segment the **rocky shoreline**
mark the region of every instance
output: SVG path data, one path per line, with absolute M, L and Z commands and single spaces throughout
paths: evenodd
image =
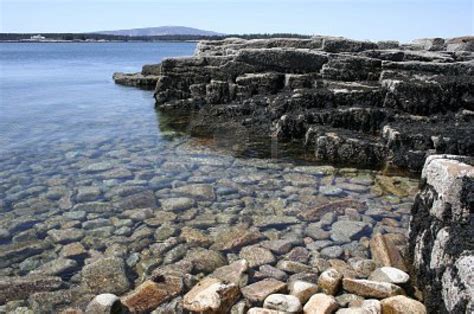
M 338 164 L 375 168 L 394 168 L 420 172 L 426 158 L 430 154 L 474 155 L 473 127 L 474 107 L 474 37 L 447 39 L 424 39 L 405 46 L 391 40 L 377 43 L 330 37 L 315 37 L 311 39 L 277 39 L 255 40 L 230 39 L 200 42 L 193 57 L 165 59 L 160 65 L 144 67 L 142 73 L 132 75 L 116 74 L 116 83 L 150 88 L 156 82 L 155 96 L 157 109 L 169 112 L 193 112 L 193 119 L 188 123 L 191 134 L 213 136 L 226 127 L 245 134 L 271 137 L 279 141 L 296 141 L 312 152 L 316 160 Z
M 474 61 L 472 38 L 428 39 L 402 46 L 393 41 L 373 43 L 331 37 L 316 37 L 312 39 L 228 40 L 201 42 L 194 57 L 164 60 L 160 65 L 148 65 L 138 74 L 115 73 L 114 80 L 119 84 L 155 90 L 156 107 L 166 115 L 186 116 L 189 134 L 213 137 L 214 143 L 225 137 L 242 138 L 249 143 L 259 137 L 305 145 L 316 160 L 334 165 L 308 164 L 297 160 L 241 158 L 172 130 L 161 130 L 161 140 L 149 140 L 145 134 L 131 140 L 120 138 L 65 144 L 42 152 L 40 164 L 35 153 L 0 157 L 0 313 L 98 313 L 223 313 L 240 314 L 331 313 L 344 314 L 471 313 L 473 308 L 474 171 L 473 162 L 473 77 Z M 421 181 L 368 168 L 385 167 L 422 172 Z M 445 152 L 468 155 L 432 155 Z M 343 167 L 339 164 L 355 164 L 358 168 Z

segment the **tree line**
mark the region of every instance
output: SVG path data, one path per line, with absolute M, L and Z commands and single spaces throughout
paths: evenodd
M 267 33 L 259 34 L 231 34 L 210 36 L 194 35 L 171 35 L 149 36 L 126 36 L 91 33 L 41 33 L 41 36 L 48 40 L 60 40 L 75 41 L 96 40 L 119 41 L 143 41 L 147 42 L 154 41 L 186 41 L 209 40 L 218 40 L 233 37 L 245 39 L 257 39 L 280 38 L 300 38 L 302 39 L 309 38 L 312 36 L 299 34 L 285 33 L 277 33 L 271 34 Z M 33 36 L 40 34 L 38 33 L 0 33 L 0 41 L 12 41 L 29 39 Z

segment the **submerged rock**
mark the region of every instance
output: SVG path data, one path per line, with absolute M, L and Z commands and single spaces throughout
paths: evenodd
M 381 234 L 376 234 L 370 241 L 370 248 L 373 259 L 378 263 L 383 266 L 388 266 L 397 268 L 403 271 L 407 271 L 406 265 L 404 260 L 399 250 L 393 243 L 391 239 Z
M 276 259 L 272 253 L 267 249 L 257 246 L 248 246 L 241 249 L 239 256 L 243 259 L 247 260 L 250 268 L 253 268 L 261 265 L 274 263 Z
M 250 229 L 243 225 L 238 225 L 224 231 L 217 235 L 214 243 L 210 248 L 216 250 L 225 251 L 234 249 L 239 248 L 246 245 L 253 244 L 260 240 L 264 238 L 264 235 L 254 228 L 250 228 Z
M 125 265 L 124 261 L 118 257 L 110 257 L 106 258 L 102 258 L 83 267 L 81 274 L 81 284 L 84 290 L 95 294 L 106 293 L 121 294 L 129 290 L 130 284 L 126 274 Z
M 0 303 L 3 304 L 9 301 L 26 299 L 32 294 L 36 292 L 40 292 L 58 290 L 64 284 L 61 277 L 36 275 L 28 275 L 30 276 L 14 277 L 0 277 Z
M 122 303 L 127 307 L 130 312 L 137 313 L 149 312 L 155 309 L 164 302 L 174 297 L 180 293 L 182 289 L 182 286 L 178 277 L 170 281 L 170 277 L 166 277 L 164 282 L 156 282 L 149 280 L 144 282 L 133 291 L 121 299 Z

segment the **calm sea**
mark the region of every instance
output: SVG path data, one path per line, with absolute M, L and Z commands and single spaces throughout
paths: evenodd
M 65 141 L 88 141 L 91 137 L 126 136 L 134 137 L 142 133 L 158 135 L 158 126 L 153 104 L 152 93 L 115 85 L 112 79 L 113 71 L 138 72 L 143 64 L 159 63 L 164 57 L 191 56 L 195 48 L 195 43 L 150 43 L 58 44 L 21 43 L 17 44 L 0 44 L 0 152 L 8 150 L 37 149 L 42 146 Z

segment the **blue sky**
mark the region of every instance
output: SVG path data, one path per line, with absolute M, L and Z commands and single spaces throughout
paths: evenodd
M 0 32 L 79 32 L 170 25 L 181 25 L 228 33 L 287 32 L 311 34 L 339 35 L 357 39 L 397 39 L 405 42 L 415 38 L 440 36 L 447 37 L 474 34 L 474 15 L 473 0 L 312 0 L 162 0 L 0 0 Z

